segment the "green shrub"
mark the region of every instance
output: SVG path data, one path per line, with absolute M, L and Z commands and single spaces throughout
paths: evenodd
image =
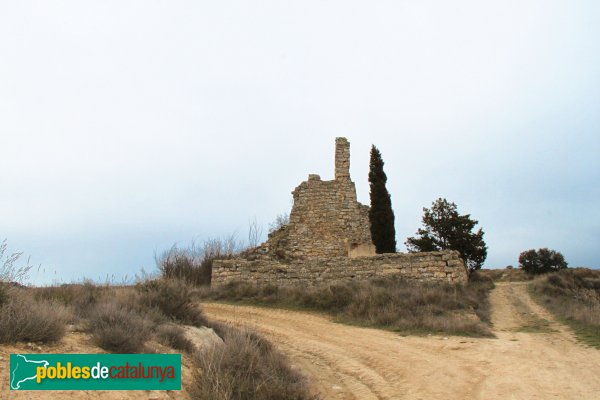
M 568 265 L 561 253 L 547 248 L 543 248 L 536 250 L 532 249 L 522 252 L 519 256 L 519 268 L 528 273 L 533 275 L 546 273 L 566 269 Z

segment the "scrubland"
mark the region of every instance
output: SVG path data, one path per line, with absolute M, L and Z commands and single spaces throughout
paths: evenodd
M 583 268 L 575 268 L 562 270 L 554 273 L 543 275 L 535 279 L 531 285 L 531 292 L 535 300 L 536 299 L 548 309 L 561 321 L 572 327 L 579 339 L 600 349 L 600 271 Z
M 393 277 L 372 279 L 365 281 L 326 283 L 308 287 L 287 285 L 260 285 L 244 282 L 234 282 L 214 288 L 203 289 L 202 296 L 211 300 L 296 309 L 305 309 L 328 313 L 333 316 L 340 322 L 388 329 L 406 333 L 438 333 L 473 336 L 490 336 L 488 293 L 494 286 L 490 279 L 475 276 L 467 285 L 457 285 L 406 281 Z
M 90 282 L 49 287 L 30 288 L 14 285 L 0 284 L 0 343 L 32 342 L 40 345 L 60 342 L 71 330 L 88 333 L 92 344 L 109 353 L 180 352 L 192 361 L 192 380 L 183 384 L 185 393 L 194 399 L 303 399 L 314 398 L 303 376 L 289 365 L 288 359 L 253 330 L 207 321 L 199 304 L 198 289 L 179 279 L 156 278 L 130 286 L 99 285 Z M 195 346 L 186 330 L 189 326 L 213 328 L 220 342 L 200 347 Z

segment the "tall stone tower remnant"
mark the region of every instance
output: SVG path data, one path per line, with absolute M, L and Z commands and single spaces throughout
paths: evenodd
M 271 234 L 263 246 L 264 252 L 278 259 L 306 259 L 318 257 L 361 256 L 375 254 L 370 232 L 368 214 L 369 207 L 357 202 L 355 183 L 350 180 L 350 144 L 346 138 L 338 137 L 336 141 L 335 156 L 335 179 L 330 181 L 322 181 L 319 175 L 312 174 L 292 192 L 294 201 L 290 216 L 289 223 Z
M 350 143 L 346 138 L 342 137 L 338 137 L 335 141 L 336 142 L 335 155 L 335 180 L 350 180 Z

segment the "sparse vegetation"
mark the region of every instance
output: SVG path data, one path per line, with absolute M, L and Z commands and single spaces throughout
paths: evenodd
M 196 298 L 194 288 L 182 280 L 162 279 L 157 279 L 138 284 L 136 288 L 139 295 L 136 305 L 151 309 L 158 309 L 166 317 L 173 321 L 188 325 L 201 326 L 206 326 L 207 322 L 201 312 L 199 304 L 195 300 Z
M 225 331 L 222 345 L 214 346 L 195 355 L 195 363 L 197 368 L 191 390 L 191 394 L 194 399 L 221 400 L 255 399 L 259 400 L 276 399 L 302 400 L 316 397 L 310 395 L 306 382 L 300 374 L 290 368 L 287 358 L 275 349 L 269 342 L 250 330 L 240 330 L 229 327 Z
M 81 284 L 63 284 L 59 286 L 45 287 L 40 287 L 33 290 L 34 297 L 39 301 L 54 302 L 58 302 L 71 308 L 77 317 L 84 317 L 89 313 L 110 288 L 104 285 L 97 285 L 90 281 L 85 281 Z
M 312 397 L 301 374 L 292 370 L 287 359 L 264 339 L 252 332 L 217 323 L 207 321 L 203 315 L 198 300 L 197 289 L 184 280 L 162 278 L 140 282 L 136 286 L 122 287 L 95 284 L 91 282 L 30 289 L 7 288 L 8 300 L 0 306 L 0 342 L 35 341 L 56 341 L 64 334 L 66 324 L 71 318 L 90 334 L 97 345 L 106 351 L 118 353 L 135 353 L 153 350 L 150 342 L 154 340 L 163 345 L 184 352 L 192 358 L 199 369 L 194 373 L 193 382 L 184 384 L 196 399 L 307 399 Z M 224 340 L 223 344 L 199 350 L 188 338 L 181 324 L 211 327 Z M 13 293 L 22 292 L 17 298 Z
M 521 253 L 519 257 L 519 268 L 528 273 L 534 275 L 557 271 L 567 268 L 568 264 L 565 260 L 563 255 L 559 252 L 545 248 L 543 248 L 536 250 L 532 249 Z
M 205 291 L 204 295 L 215 300 L 243 302 L 294 308 L 306 308 L 330 313 L 342 321 L 356 324 L 380 327 L 410 333 L 436 332 L 443 333 L 465 335 L 487 336 L 491 335 L 489 328 L 486 324 L 489 320 L 489 311 L 487 305 L 487 293 L 493 286 L 491 280 L 483 278 L 473 280 L 467 286 L 443 284 L 408 282 L 391 277 L 374 279 L 368 281 L 325 284 L 311 287 L 300 287 L 267 285 L 261 286 L 243 282 L 234 282 Z
M 98 345 L 108 351 L 139 352 L 145 350 L 145 344 L 152 336 L 152 331 L 157 330 L 157 338 L 164 342 L 169 333 L 174 344 L 183 346 L 182 350 L 186 349 L 182 340 L 173 336 L 177 334 L 174 329 L 161 329 L 162 325 L 174 323 L 198 326 L 207 326 L 208 324 L 202 313 L 195 294 L 195 288 L 181 280 L 171 280 L 163 278 L 141 282 L 134 287 L 116 287 L 97 285 L 89 282 L 34 289 L 35 297 L 41 301 L 59 302 L 73 309 L 75 314 L 94 338 Z
M 111 301 L 96 305 L 96 306 L 87 320 L 88 328 L 97 344 L 102 348 L 109 351 L 117 353 L 138 353 L 144 351 L 146 341 L 150 338 L 153 322 L 136 312 L 126 308 L 122 305 Z
M 256 216 L 254 219 L 249 221 L 248 238 L 248 247 L 251 248 L 257 247 L 260 243 L 263 236 L 263 229 L 262 225 L 257 222 Z
M 281 213 L 276 216 L 276 217 L 273 222 L 269 223 L 269 233 L 272 233 L 280 229 L 289 223 L 289 214 L 287 213 Z
M 504 268 L 506 269 L 482 269 L 477 271 L 476 274 L 490 279 L 494 281 L 503 282 L 513 282 L 528 281 L 534 278 L 532 275 L 525 273 L 523 270 L 517 269 Z
M 23 253 L 21 252 L 8 253 L 8 247 L 7 240 L 5 239 L 0 242 L 0 283 L 15 283 L 13 282 L 21 283 L 27 279 L 30 271 L 33 267 L 27 259 L 26 264 L 20 266 L 16 263 L 21 257 Z
M 22 255 L 21 252 L 8 253 L 7 239 L 0 241 L 0 343 L 13 343 L 21 341 L 50 343 L 58 340 L 65 334 L 67 322 L 71 319 L 71 313 L 66 307 L 56 302 L 38 301 L 32 298 L 21 283 L 26 280 L 32 267 L 28 259 L 25 265 L 17 265 Z
M 219 238 L 206 240 L 202 245 L 197 245 L 193 242 L 188 248 L 182 248 L 174 246 L 156 259 L 161 276 L 168 279 L 173 279 L 182 280 L 190 284 L 197 286 L 210 284 L 212 272 L 212 262 L 216 259 L 231 258 L 241 250 L 241 245 L 236 241 L 234 234 L 222 239 Z
M 156 334 L 158 341 L 163 344 L 177 350 L 181 350 L 190 353 L 192 353 L 195 349 L 193 344 L 190 340 L 186 338 L 184 329 L 180 326 L 173 324 L 166 324 L 160 325 L 157 329 Z
M 548 333 L 556 331 L 550 326 L 550 321 L 541 317 L 533 311 L 525 299 L 516 294 L 515 286 L 509 286 L 510 300 L 517 314 L 518 314 L 519 326 L 513 330 L 520 332 L 535 333 Z
M 600 271 L 582 268 L 566 269 L 539 277 L 531 285 L 532 295 L 537 299 L 562 321 L 570 325 L 574 330 L 578 338 L 591 345 L 600 348 Z
M 0 343 L 31 342 L 43 342 L 45 343 L 54 342 L 62 338 L 65 332 L 65 327 L 71 317 L 69 310 L 62 305 L 52 302 L 47 302 L 37 301 L 29 297 L 24 289 L 12 288 L 5 288 L 5 298 L 3 304 L 0 305 Z

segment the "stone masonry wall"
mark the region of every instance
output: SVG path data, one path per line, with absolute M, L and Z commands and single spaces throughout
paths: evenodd
M 294 204 L 290 215 L 289 222 L 286 226 L 270 235 L 269 240 L 263 245 L 264 252 L 278 259 L 305 259 L 317 257 L 334 257 L 349 256 L 353 249 L 360 247 L 363 253 L 372 247 L 371 255 L 375 252 L 372 244 L 368 214 L 369 207 L 357 202 L 355 183 L 351 181 L 349 172 L 350 160 L 350 145 L 346 138 L 336 138 L 335 165 L 335 181 L 322 181 L 318 175 L 312 174 L 292 192 Z
M 323 282 L 344 281 L 355 279 L 363 280 L 368 278 L 395 275 L 407 280 L 458 283 L 466 283 L 468 278 L 465 265 L 458 252 L 454 251 L 445 251 L 441 252 L 415 253 L 394 253 L 354 258 L 338 257 L 315 258 L 308 260 L 293 260 L 289 262 L 262 259 L 252 260 L 242 259 L 218 260 L 213 262 L 212 285 L 217 286 L 233 281 L 241 281 L 259 284 L 298 285 L 311 285 Z

